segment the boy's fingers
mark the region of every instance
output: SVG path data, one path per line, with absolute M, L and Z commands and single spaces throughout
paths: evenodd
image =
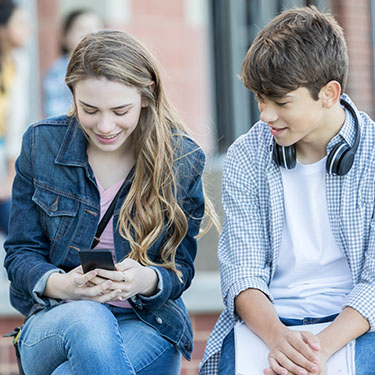
M 318 337 L 310 332 L 304 332 L 306 331 L 302 332 L 301 331 L 304 342 L 306 342 L 313 350 L 318 351 L 321 349 Z

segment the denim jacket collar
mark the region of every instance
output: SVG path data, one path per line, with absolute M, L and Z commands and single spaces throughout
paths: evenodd
M 69 119 L 68 129 L 62 143 L 58 153 L 56 157 L 55 162 L 57 164 L 68 166 L 88 167 L 88 161 L 86 149 L 87 149 L 87 140 L 82 129 L 74 116 Z

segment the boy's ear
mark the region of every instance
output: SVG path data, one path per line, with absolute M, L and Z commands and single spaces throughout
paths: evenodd
M 334 80 L 333 80 L 329 82 L 321 89 L 320 95 L 322 100 L 323 107 L 328 109 L 332 107 L 334 105 L 340 100 L 341 92 L 341 87 L 340 83 Z

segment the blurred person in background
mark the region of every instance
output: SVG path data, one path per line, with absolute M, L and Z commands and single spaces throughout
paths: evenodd
M 50 67 L 47 71 L 43 82 L 44 98 L 44 112 L 48 117 L 65 113 L 73 105 L 72 96 L 64 81 L 67 67 L 72 52 L 83 36 L 88 33 L 97 31 L 104 28 L 103 20 L 92 10 L 88 9 L 79 9 L 74 11 L 67 15 L 63 23 L 62 30 L 61 51 L 61 55 Z
M 0 0 L 0 232 L 7 235 L 9 217 L 11 188 L 12 182 L 15 174 L 14 167 L 15 160 L 19 153 L 22 135 L 27 123 L 28 109 L 27 101 L 29 70 L 28 61 L 23 50 L 31 30 L 29 15 L 25 9 L 20 7 L 10 0 Z

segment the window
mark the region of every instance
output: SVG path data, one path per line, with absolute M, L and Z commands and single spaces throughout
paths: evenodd
M 242 62 L 252 41 L 260 30 L 277 14 L 286 9 L 299 6 L 314 5 L 321 9 L 327 8 L 327 0 L 269 0 L 265 1 L 259 0 L 210 0 L 212 41 L 212 54 L 214 81 L 213 89 L 214 117 L 216 121 L 218 149 L 219 153 L 225 153 L 228 147 L 237 137 L 246 132 L 259 119 L 259 114 L 254 94 L 249 92 L 242 84 L 239 78 L 241 71 Z

